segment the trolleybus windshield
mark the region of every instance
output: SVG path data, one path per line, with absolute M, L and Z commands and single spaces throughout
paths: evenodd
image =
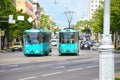
M 25 44 L 36 44 L 41 43 L 42 39 L 41 41 L 42 37 L 42 36 L 40 32 L 26 32 L 25 35 Z
M 77 42 L 76 35 L 76 33 L 74 32 L 61 32 L 60 35 L 60 43 L 73 43 Z

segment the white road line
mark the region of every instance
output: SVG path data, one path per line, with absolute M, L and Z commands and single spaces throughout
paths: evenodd
M 68 72 L 73 71 L 80 70 L 84 68 L 77 68 L 73 69 L 67 70 Z
M 36 76 L 31 76 L 33 77 L 29 77 L 20 79 L 18 80 L 27 80 L 37 78 Z
M 55 73 L 50 73 L 42 75 L 42 76 L 46 77 L 44 76 L 49 76 L 59 74 L 64 72 L 53 72 Z
M 17 68 L 11 69 L 12 71 L 24 69 L 29 69 L 34 67 L 24 67 L 22 68 Z
M 18 67 L 20 65 L 8 65 L 8 67 Z
M 71 62 L 60 62 L 62 63 L 57 63 L 60 64 L 69 64 Z
M 49 64 L 45 65 L 39 65 L 36 67 L 43 67 L 52 66 L 54 64 Z
M 93 66 L 89 66 L 85 68 L 93 68 L 98 66 L 99 65 L 95 65 Z
M 65 66 L 57 66 L 59 67 L 55 67 L 54 69 L 63 68 L 65 68 Z
M 92 61 L 96 61 L 98 59 L 89 59 L 87 60 L 75 60 L 72 62 L 85 62 Z

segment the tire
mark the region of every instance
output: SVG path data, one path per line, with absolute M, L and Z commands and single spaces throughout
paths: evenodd
M 27 57 L 29 57 L 31 56 L 27 54 L 23 54 Z
M 11 51 L 14 52 L 14 50 Z

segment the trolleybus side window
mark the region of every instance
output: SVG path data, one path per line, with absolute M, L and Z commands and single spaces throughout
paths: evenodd
M 49 42 L 50 40 L 50 34 L 48 33 L 43 33 L 43 42 Z

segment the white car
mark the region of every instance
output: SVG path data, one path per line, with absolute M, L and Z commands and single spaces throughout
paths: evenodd
M 56 39 L 51 39 L 51 45 L 53 46 L 57 46 L 58 42 Z

